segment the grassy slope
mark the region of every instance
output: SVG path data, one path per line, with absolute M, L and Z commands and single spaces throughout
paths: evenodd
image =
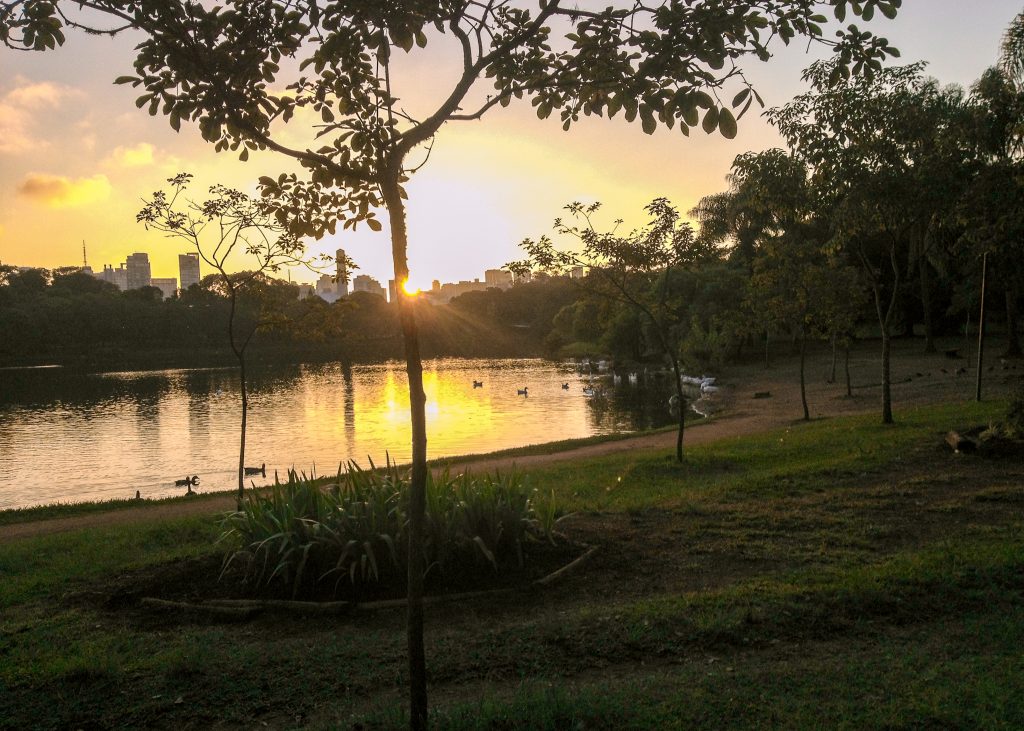
M 556 491 L 566 511 L 641 521 L 651 514 L 677 516 L 681 557 L 717 556 L 717 568 L 748 560 L 753 568 L 725 574 L 712 588 L 696 591 L 674 589 L 669 577 L 689 570 L 689 563 L 660 567 L 666 588 L 633 587 L 628 565 L 608 583 L 599 564 L 553 593 L 431 612 L 427 640 L 436 720 L 445 728 L 483 728 L 848 727 L 1019 727 L 1024 720 L 1024 674 L 1017 649 L 1024 638 L 1024 547 L 1019 490 L 986 473 L 970 495 L 931 494 L 930 451 L 944 429 L 994 418 L 1000 406 L 970 404 L 908 411 L 896 427 L 882 427 L 872 418 L 821 421 L 779 432 L 692 448 L 687 465 L 675 465 L 668 454 L 634 453 L 551 467 L 528 475 L 538 489 Z M 209 553 L 217 528 L 209 518 L 127 528 L 84 531 L 0 545 L 0 728 L 88 725 L 147 725 L 203 728 L 216 721 L 229 725 L 351 727 L 354 712 L 369 728 L 402 726 L 404 647 L 401 612 L 335 620 L 265 619 L 240 627 L 195 624 L 61 603 L 60 597 L 146 565 Z M 904 538 L 908 510 L 924 501 L 935 530 Z M 894 487 L 887 476 L 923 458 L 925 470 L 912 470 Z M 661 557 L 653 530 L 647 543 L 641 530 L 639 552 Z M 646 576 L 648 565 L 637 564 L 635 579 Z

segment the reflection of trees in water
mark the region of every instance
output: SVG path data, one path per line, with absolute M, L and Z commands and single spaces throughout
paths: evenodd
M 354 384 L 352 368 L 350 363 L 342 362 L 341 371 L 343 391 L 343 415 L 344 437 L 344 454 L 349 455 L 353 454 L 355 443 L 355 405 Z
M 610 428 L 632 430 L 650 429 L 674 424 L 676 419 L 669 407 L 668 400 L 673 392 L 669 379 L 650 376 L 631 386 L 626 379 L 619 386 L 613 386 L 610 377 L 595 383 L 599 394 L 587 399 L 589 414 L 594 425 Z
M 276 365 L 270 366 L 249 366 L 247 380 L 250 397 L 254 396 L 277 395 L 290 391 L 294 391 L 309 374 L 322 366 L 285 365 Z M 233 380 L 237 382 L 237 377 Z
M 0 378 L 0 408 L 12 407 L 36 410 L 50 409 L 58 406 L 77 411 L 91 411 L 98 406 L 109 405 L 120 402 L 141 403 L 153 403 L 166 394 L 169 388 L 168 377 L 164 374 L 134 375 L 130 377 L 120 374 L 84 374 L 62 369 L 6 370 Z

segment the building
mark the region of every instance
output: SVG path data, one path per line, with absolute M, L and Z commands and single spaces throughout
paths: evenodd
M 304 299 L 308 297 L 314 296 L 316 293 L 313 285 L 300 283 L 298 286 L 298 299 Z
M 396 280 L 392 279 L 388 279 L 388 301 L 393 304 L 397 304 L 398 300 L 398 294 L 396 284 Z
M 347 263 L 346 261 L 344 249 L 338 249 L 336 252 L 336 280 L 337 286 L 336 290 L 338 299 L 348 296 L 349 292 Z
M 366 292 L 377 295 L 386 299 L 387 292 L 379 281 L 367 275 L 357 275 L 352 281 L 352 292 Z
M 185 253 L 178 256 L 180 281 L 182 290 L 186 290 L 193 285 L 198 285 L 200 281 L 200 259 L 198 253 Z
M 315 284 L 315 291 L 317 296 L 328 302 L 335 302 L 339 297 L 337 287 L 331 275 L 327 274 L 322 274 Z
M 125 264 L 127 271 L 127 289 L 136 289 L 151 286 L 151 268 L 147 253 L 133 253 L 127 257 Z
M 583 279 L 585 276 L 585 270 L 583 266 L 578 266 L 572 268 L 569 272 L 569 279 Z
M 490 269 L 484 271 L 485 281 L 488 287 L 494 287 L 502 289 L 506 289 L 511 287 L 513 283 L 512 273 L 502 269 Z
M 127 271 L 124 264 L 121 264 L 118 269 L 114 269 L 112 265 L 104 265 L 102 273 L 95 275 L 98 278 L 115 285 L 119 289 L 123 291 L 128 288 Z
M 152 278 L 150 286 L 158 288 L 162 293 L 164 299 L 170 299 L 175 297 L 177 293 L 177 278 Z

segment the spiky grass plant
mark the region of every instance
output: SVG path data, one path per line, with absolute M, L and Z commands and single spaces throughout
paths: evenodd
M 335 589 L 344 581 L 354 586 L 401 581 L 406 572 L 408 477 L 389 461 L 383 469 L 362 469 L 353 461 L 338 472 L 335 482 L 326 484 L 291 471 L 286 482 L 276 481 L 266 493 L 250 493 L 239 510 L 225 516 L 222 540 L 231 546 L 224 565 L 241 564 L 246 578 L 257 586 L 280 584 L 290 587 L 292 595 L 332 582 Z M 524 564 L 526 543 L 553 540 L 554 498 L 541 500 L 516 473 L 476 476 L 465 474 L 452 477 L 447 473 L 428 477 L 426 543 L 429 571 L 445 572 L 483 564 L 495 571 Z

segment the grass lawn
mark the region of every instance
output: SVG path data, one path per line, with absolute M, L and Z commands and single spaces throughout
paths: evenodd
M 427 650 L 433 720 L 438 728 L 550 729 L 693 728 L 1024 728 L 1024 670 L 1019 649 L 1024 639 L 1024 457 L 955 455 L 941 444 L 944 431 L 996 420 L 1006 404 L 971 403 L 906 410 L 896 426 L 882 427 L 874 417 L 821 420 L 766 434 L 691 447 L 682 466 L 667 452 L 631 452 L 538 469 L 525 476 L 535 488 L 558 497 L 565 534 L 601 549 L 583 570 L 551 588 L 427 607 Z M 139 588 L 159 589 L 157 578 L 190 567 L 216 572 L 218 526 L 212 517 L 78 531 L 0 544 L 0 728 L 399 728 L 405 724 L 404 612 L 398 610 L 325 618 L 262 615 L 248 623 L 226 624 L 144 609 L 137 603 Z M 201 599 L 206 583 L 176 583 L 180 598 Z

